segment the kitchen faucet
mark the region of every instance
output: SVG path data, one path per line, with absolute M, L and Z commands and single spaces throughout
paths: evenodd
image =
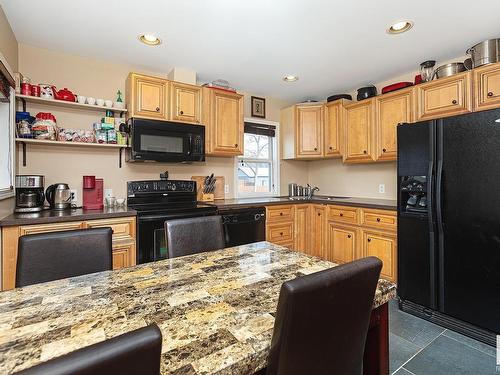
M 313 188 L 310 188 L 309 191 L 309 195 L 308 193 L 307 199 L 311 199 L 312 198 L 315 191 L 319 191 L 320 190 L 317 186 Z M 308 187 L 310 187 L 309 185 L 308 183 Z

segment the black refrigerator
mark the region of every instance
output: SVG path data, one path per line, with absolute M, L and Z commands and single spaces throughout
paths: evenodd
M 397 131 L 398 151 L 398 293 L 401 309 L 492 345 L 496 343 L 495 335 L 500 334 L 500 110 L 491 110 L 430 121 L 399 125 Z

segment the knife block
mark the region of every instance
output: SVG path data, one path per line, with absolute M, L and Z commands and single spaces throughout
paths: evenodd
M 200 197 L 199 201 L 207 202 L 211 202 L 215 200 L 215 197 L 213 193 L 205 193 L 201 192 L 201 199 Z
M 192 176 L 190 179 L 197 182 L 197 201 L 210 201 L 203 199 L 203 194 L 207 195 L 212 194 L 214 198 L 211 198 L 211 201 L 216 200 L 221 200 L 225 199 L 224 187 L 225 185 L 225 178 L 222 176 L 215 176 L 216 180 L 214 192 L 206 194 L 202 192 L 203 184 L 206 176 Z

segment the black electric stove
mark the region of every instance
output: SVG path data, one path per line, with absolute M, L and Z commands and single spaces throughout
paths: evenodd
M 137 211 L 137 264 L 144 263 L 167 258 L 167 250 L 165 238 L 164 224 L 166 220 L 214 215 L 218 214 L 216 206 L 197 203 L 197 189 L 195 181 L 183 180 L 148 180 L 146 181 L 135 181 L 127 182 L 128 207 Z

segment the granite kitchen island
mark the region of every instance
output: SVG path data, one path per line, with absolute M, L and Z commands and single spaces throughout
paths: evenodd
M 162 362 L 162 374 L 250 374 L 265 366 L 272 335 L 275 313 L 281 283 L 296 277 L 336 266 L 332 263 L 265 242 L 258 243 L 136 266 L 115 271 L 108 271 L 26 287 L 0 293 L 0 373 L 5 374 L 21 370 L 52 358 L 152 323 L 157 323 L 163 333 Z M 380 279 L 374 302 L 370 334 L 365 355 L 365 371 L 369 360 L 371 373 L 385 373 L 387 326 L 387 302 L 396 295 L 395 284 Z

